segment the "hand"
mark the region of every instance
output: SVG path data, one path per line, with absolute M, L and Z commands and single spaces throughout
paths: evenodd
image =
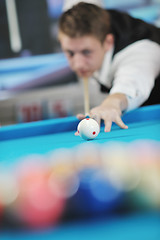
M 104 132 L 110 132 L 111 130 L 112 123 L 114 122 L 120 127 L 123 129 L 128 129 L 128 126 L 123 122 L 121 118 L 122 112 L 124 110 L 127 108 L 127 99 L 124 94 L 118 93 L 110 95 L 102 102 L 102 104 L 92 109 L 91 110 L 89 116 L 94 119 L 99 123 L 100 126 L 101 120 L 104 120 L 105 128 Z M 78 113 L 77 118 L 81 120 L 85 118 L 85 115 L 81 114 L 79 114 Z M 78 132 L 76 132 L 75 135 L 78 135 Z
M 111 130 L 112 123 L 114 122 L 120 127 L 123 129 L 127 129 L 129 127 L 122 121 L 121 116 L 121 111 L 113 106 L 108 104 L 108 107 L 107 105 L 105 106 L 101 105 L 92 109 L 90 113 L 90 117 L 94 118 L 100 125 L 101 119 L 104 120 L 105 128 L 104 132 L 110 132 Z
M 104 132 L 110 132 L 111 130 L 112 123 L 115 122 L 119 127 L 123 129 L 127 129 L 129 127 L 122 121 L 121 117 L 123 109 L 124 111 L 127 107 L 127 99 L 125 95 L 120 93 L 117 93 L 110 95 L 103 101 L 101 105 L 94 108 L 90 111 L 90 117 L 94 118 L 100 125 L 101 119 L 104 120 L 105 128 Z

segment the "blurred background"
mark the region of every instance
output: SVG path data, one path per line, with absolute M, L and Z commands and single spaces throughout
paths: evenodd
M 0 0 L 0 91 L 0 124 L 4 125 L 41 120 L 45 119 L 71 116 L 83 111 L 83 98 L 82 83 L 70 69 L 66 59 L 60 48 L 57 38 L 58 20 L 63 8 L 64 0 Z M 133 16 L 154 24 L 160 27 L 160 0 L 103 0 L 104 7 L 117 9 L 128 12 Z M 99 87 L 96 82 L 90 83 L 90 95 L 91 107 L 99 104 L 106 95 L 99 92 Z

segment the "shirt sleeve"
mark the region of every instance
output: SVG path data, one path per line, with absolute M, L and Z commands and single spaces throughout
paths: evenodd
M 119 52 L 115 56 L 112 65 L 112 71 L 114 76 L 113 85 L 111 89 L 110 94 L 115 93 L 124 93 L 127 97 L 128 102 L 128 106 L 127 111 L 138 107 L 145 102 L 148 98 L 154 85 L 156 77 L 160 74 L 160 45 L 152 41 L 148 40 L 142 40 L 132 44 Z

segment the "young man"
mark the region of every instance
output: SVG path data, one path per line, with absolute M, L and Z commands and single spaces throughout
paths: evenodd
M 95 78 L 101 83 L 101 89 L 108 91 L 109 93 L 105 100 L 98 106 L 90 110 L 90 116 L 95 118 L 99 123 L 102 118 L 104 120 L 106 132 L 110 131 L 113 121 L 122 128 L 126 129 L 127 127 L 121 118 L 123 111 L 127 111 L 138 107 L 145 103 L 149 98 L 151 104 L 155 104 L 160 102 L 160 90 L 156 89 L 155 81 L 159 83 L 160 65 L 160 29 L 146 23 L 141 20 L 133 18 L 127 14 L 114 10 L 106 10 L 96 5 L 84 2 L 80 2 L 62 14 L 59 21 L 59 38 L 62 48 L 68 59 L 71 68 L 80 78 Z M 84 114 L 77 117 L 80 119 L 84 118 Z

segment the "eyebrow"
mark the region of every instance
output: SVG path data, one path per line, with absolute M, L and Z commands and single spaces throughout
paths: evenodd
M 85 49 L 81 49 L 83 50 L 77 51 L 83 54 L 86 52 L 91 52 L 93 51 L 87 48 Z M 69 53 L 74 55 L 76 51 L 75 51 L 68 49 L 64 49 L 65 52 Z

